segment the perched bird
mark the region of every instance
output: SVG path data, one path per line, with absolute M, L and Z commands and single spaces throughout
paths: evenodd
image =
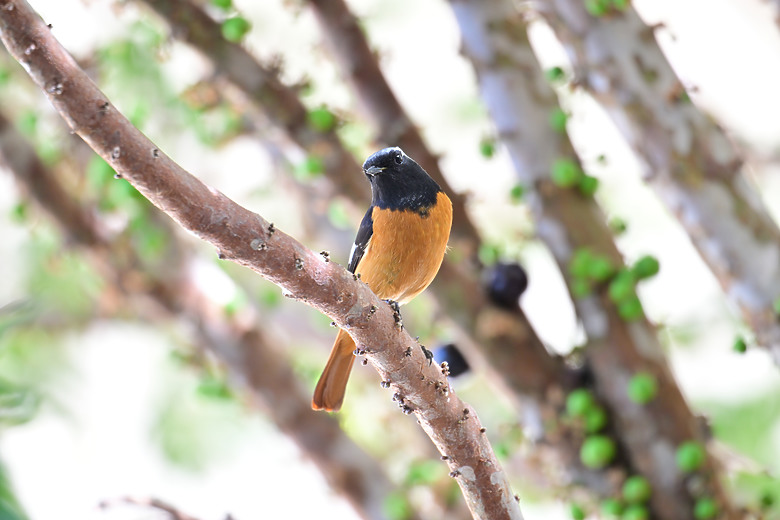
M 363 171 L 371 184 L 372 202 L 361 223 L 349 258 L 348 271 L 359 275 L 378 297 L 400 305 L 406 303 L 422 292 L 432 282 L 440 267 L 447 247 L 452 221 L 452 204 L 448 197 L 422 167 L 396 146 L 377 151 L 364 162 Z M 314 391 L 311 408 L 317 410 L 338 411 L 342 404 L 348 379 L 354 360 L 355 343 L 346 331 L 340 330 L 333 346 L 327 363 Z

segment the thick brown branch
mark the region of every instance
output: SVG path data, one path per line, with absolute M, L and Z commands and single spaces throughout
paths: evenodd
M 318 131 L 307 123 L 307 110 L 295 90 L 283 84 L 275 72 L 262 66 L 240 45 L 227 41 L 222 37 L 220 25 L 204 11 L 187 0 L 143 0 L 169 22 L 176 37 L 189 43 L 209 57 L 218 73 L 223 74 L 260 107 L 274 124 L 284 129 L 293 141 L 305 151 L 320 158 L 330 178 L 338 182 L 339 192 L 353 199 L 368 203 L 369 191 L 359 177 L 350 173 L 359 170 L 359 165 L 353 156 L 343 146 L 334 130 Z
M 741 158 L 721 129 L 688 101 L 680 82 L 655 41 L 651 29 L 644 24 L 630 6 L 624 12 L 597 18 L 588 15 L 580 0 L 547 0 L 541 4 L 541 12 L 566 47 L 575 69 L 577 81 L 603 105 L 639 158 L 644 162 L 647 182 L 684 227 L 699 253 L 715 275 L 728 297 L 754 331 L 758 342 L 771 351 L 776 363 L 780 364 L 780 321 L 772 305 L 780 295 L 780 230 L 769 214 L 761 198 L 747 178 L 740 174 Z
M 479 283 L 478 276 L 470 262 L 462 262 L 458 266 L 446 260 L 432 288 L 440 304 L 461 328 L 462 334 L 458 342 L 469 350 L 472 356 L 483 360 L 483 364 L 501 377 L 491 379 L 503 381 L 505 387 L 510 388 L 518 401 L 528 398 L 540 406 L 546 406 L 545 401 L 551 387 L 566 379 L 566 369 L 561 360 L 550 355 L 522 312 L 509 313 L 490 304 Z M 295 92 L 278 81 L 271 71 L 266 70 L 238 45 L 226 41 L 222 38 L 218 25 L 204 12 L 187 0 L 144 0 L 167 19 L 175 35 L 179 35 L 210 58 L 229 80 L 241 89 L 265 111 L 267 103 L 273 105 L 271 114 L 274 122 L 283 127 L 296 142 L 310 153 L 316 153 L 321 145 L 311 139 L 311 131 L 297 115 L 305 111 Z M 341 184 L 355 182 L 356 176 L 345 175 L 359 167 L 334 135 L 326 143 L 331 153 L 340 158 L 331 162 L 341 167 L 328 171 L 329 176 Z M 461 229 L 464 237 L 473 244 L 477 238 L 470 223 L 458 221 L 467 218 L 465 212 L 454 216 L 454 228 Z M 247 80 L 245 76 L 271 78 L 273 87 L 264 89 Z M 364 203 L 366 192 L 349 189 L 343 193 L 357 203 Z M 390 119 L 398 115 L 398 111 L 392 109 L 383 118 Z M 290 114 L 272 114 L 289 109 Z
M 260 318 L 249 320 L 230 319 L 213 309 L 208 300 L 184 274 L 192 271 L 183 265 L 169 266 L 168 272 L 177 272 L 180 276 L 167 276 L 158 270 L 127 271 L 121 266 L 140 266 L 144 263 L 132 250 L 121 248 L 103 238 L 103 233 L 91 213 L 77 203 L 60 181 L 40 160 L 33 149 L 0 112 L 0 158 L 5 159 L 20 184 L 75 244 L 89 250 L 98 270 L 106 275 L 115 287 L 129 295 L 153 299 L 158 305 L 154 311 L 165 310 L 173 316 L 184 316 L 193 323 L 193 330 L 198 331 L 200 343 L 216 355 L 229 369 L 231 374 L 251 390 L 257 402 L 285 434 L 291 437 L 305 454 L 310 457 L 333 488 L 347 499 L 364 518 L 381 517 L 383 501 L 394 488 L 388 478 L 374 460 L 346 436 L 335 419 L 328 415 L 311 413 L 309 392 L 301 386 L 284 356 L 271 346 L 263 331 L 259 328 Z M 136 283 L 126 284 L 125 279 L 133 279 Z M 167 242 L 177 241 L 172 235 Z M 242 324 L 252 322 L 251 328 Z
M 499 135 L 509 151 L 521 183 L 528 188 L 528 203 L 535 217 L 538 234 L 548 247 L 571 286 L 572 280 L 569 268 L 574 250 L 585 247 L 609 259 L 613 266 L 622 266 L 623 262 L 602 213 L 593 199 L 570 188 L 557 188 L 549 178 L 554 161 L 564 158 L 578 164 L 578 159 L 565 132 L 556 132 L 548 123 L 551 112 L 558 107 L 556 95 L 544 78 L 530 45 L 522 17 L 511 4 L 500 0 L 450 0 L 462 30 L 464 47 L 477 72 L 482 96 L 496 124 Z M 693 439 L 705 443 L 695 418 L 687 407 L 666 362 L 654 328 L 643 318 L 630 323 L 621 318 L 615 306 L 602 289 L 590 296 L 575 298 L 575 307 L 589 339 L 584 353 L 595 378 L 596 389 L 612 413 L 618 440 L 625 449 L 632 466 L 648 478 L 653 487 L 652 505 L 659 518 L 677 519 L 692 518 L 695 499 L 684 486 L 685 475 L 675 470 L 674 450 L 680 443 Z M 653 406 L 639 406 L 626 399 L 629 378 L 638 371 L 652 373 L 659 382 L 659 393 Z M 711 460 L 706 482 L 709 494 L 719 497 L 724 512 L 729 510 L 728 501 L 719 484 L 715 464 Z
M 11 54 L 20 62 L 74 131 L 146 197 L 186 229 L 215 246 L 222 256 L 249 268 L 286 290 L 289 294 L 326 314 L 351 335 L 388 385 L 393 388 L 446 459 L 474 516 L 480 518 L 523 518 L 507 479 L 497 460 L 473 410 L 455 396 L 439 367 L 429 365 L 417 343 L 407 333 L 397 330 L 392 311 L 363 284 L 341 267 L 305 247 L 257 215 L 243 208 L 186 172 L 158 149 L 116 110 L 53 36 L 49 28 L 24 0 L 10 0 L 0 5 L 0 36 Z

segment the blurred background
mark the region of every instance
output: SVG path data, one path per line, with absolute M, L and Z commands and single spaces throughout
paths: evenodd
M 196 518 L 464 518 L 458 487 L 412 418 L 401 415 L 373 369 L 356 364 L 343 410 L 322 426 L 280 409 L 296 387 L 306 399 L 319 374 L 336 333 L 325 316 L 283 297 L 279 289 L 245 269 L 219 260 L 215 250 L 179 229 L 71 133 L 21 67 L 4 50 L 0 55 L 0 116 L 4 135 L 14 132 L 58 182 L 63 194 L 35 188 L 52 184 L 13 169 L 5 147 L 0 164 L 0 496 L 0 519 L 147 519 L 172 517 L 147 501 L 156 498 Z M 186 41 L 186 31 L 146 3 L 103 0 L 32 0 L 32 4 L 59 39 L 123 114 L 184 168 L 309 246 L 344 264 L 370 193 L 359 169 L 341 172 L 364 191 L 362 200 L 351 197 L 329 172 L 315 138 L 308 150 L 270 109 L 242 90 L 214 60 Z M 780 372 L 693 246 L 687 230 L 642 179 L 647 172 L 619 128 L 587 90 L 560 83 L 555 87 L 565 114 L 564 124 L 585 171 L 600 181 L 596 201 L 611 224 L 621 229 L 614 240 L 628 265 L 648 254 L 660 262 L 658 274 L 636 286 L 643 310 L 655 328 L 674 377 L 693 414 L 700 417 L 710 455 L 720 462 L 730 501 L 757 517 L 778 518 L 780 451 Z M 581 366 L 577 353 L 588 339 L 558 267 L 535 229 L 533 210 L 483 100 L 451 6 L 444 1 L 356 0 L 348 2 L 394 94 L 435 155 L 451 188 L 465 197 L 466 210 L 481 239 L 475 253 L 483 265 L 518 261 L 529 277 L 520 306 L 548 351 Z M 720 126 L 744 163 L 741 172 L 755 188 L 771 218 L 780 219 L 780 29 L 778 4 L 759 0 L 633 0 L 632 7 L 649 26 L 695 107 Z M 299 97 L 315 131 L 334 131 L 357 164 L 383 144 L 329 45 L 312 6 L 304 0 L 195 2 L 219 25 L 224 39 L 237 42 Z M 604 514 L 595 504 L 605 496 L 534 456 L 534 436 L 524 432 L 523 406 L 476 356 L 468 373 L 452 381 L 460 397 L 475 407 L 512 481 L 526 518 L 578 518 L 571 505 L 578 500 L 593 519 Z M 430 348 L 458 341 L 463 333 L 443 302 L 427 292 L 403 309 L 406 328 Z M 529 36 L 542 67 L 528 74 L 573 70 L 565 51 L 543 17 L 529 15 Z M 340 457 L 387 480 L 372 510 L 371 499 L 353 497 L 338 474 Z M 259 343 L 280 368 L 254 374 L 246 358 L 247 337 Z M 328 442 L 300 440 L 304 428 Z M 515 2 L 518 12 L 539 6 Z M 11 153 L 29 153 L 19 142 Z M 327 452 L 322 462 L 312 445 Z

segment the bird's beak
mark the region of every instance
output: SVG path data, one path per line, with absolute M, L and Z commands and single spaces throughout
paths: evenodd
M 364 169 L 364 172 L 367 176 L 372 177 L 384 170 L 385 168 L 380 167 L 376 166 L 371 166 L 366 169 Z

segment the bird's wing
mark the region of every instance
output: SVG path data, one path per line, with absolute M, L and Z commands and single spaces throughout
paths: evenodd
M 354 244 L 351 251 L 347 269 L 354 274 L 359 263 L 367 249 L 373 233 L 373 221 L 372 216 L 373 210 L 373 206 L 370 206 L 362 221 L 357 233 Z

